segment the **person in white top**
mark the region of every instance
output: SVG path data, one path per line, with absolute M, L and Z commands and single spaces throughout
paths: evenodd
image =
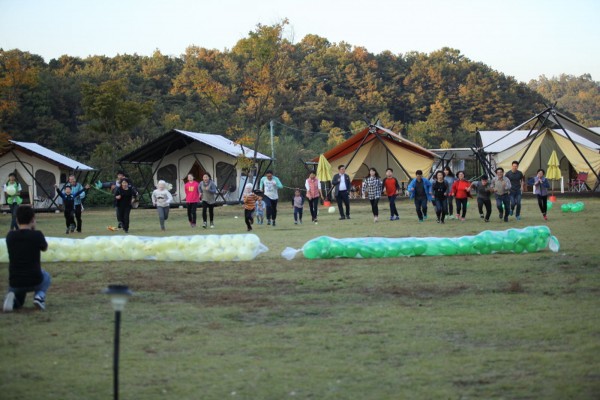
M 264 194 L 264 200 L 266 207 L 267 221 L 267 225 L 276 225 L 277 210 L 278 194 L 278 189 L 284 188 L 279 179 L 275 176 L 274 176 L 272 170 L 267 170 L 265 176 L 261 178 L 260 185 L 260 189 Z
M 157 185 L 157 189 L 154 190 L 152 194 L 152 201 L 153 205 L 157 208 L 161 230 L 161 231 L 165 231 L 165 222 L 168 218 L 169 214 L 170 204 L 173 200 L 171 193 L 166 188 L 167 184 L 164 180 L 160 180 Z

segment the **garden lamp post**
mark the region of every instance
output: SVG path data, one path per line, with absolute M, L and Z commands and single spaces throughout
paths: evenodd
M 110 285 L 102 292 L 110 296 L 112 306 L 115 313 L 114 353 L 113 362 L 113 399 L 118 400 L 119 396 L 118 385 L 119 359 L 120 326 L 121 318 L 121 313 L 124 309 L 129 297 L 133 294 L 127 285 Z

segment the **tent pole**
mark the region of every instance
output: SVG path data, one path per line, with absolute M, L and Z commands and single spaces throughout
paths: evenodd
M 372 125 L 371 125 L 367 133 L 363 138 L 361 142 L 348 162 L 345 166 L 345 168 L 349 168 L 348 167 L 351 163 L 355 157 L 358 152 L 361 148 L 369 135 L 374 134 L 375 134 L 377 128 Z M 372 128 L 375 128 L 375 131 L 372 131 Z
M 31 177 L 33 180 L 34 184 L 37 183 L 45 194 L 46 194 L 53 204 L 58 208 L 58 206 L 55 202 L 53 198 L 53 196 L 49 195 L 47 191 L 44 189 L 43 185 L 40 184 L 32 173 L 26 167 L 22 161 L 15 152 L 11 148 L 11 152 L 13 155 L 19 162 L 24 168 Z M 31 191 L 30 199 L 31 204 L 35 209 L 34 199 L 31 195 L 33 195 L 33 191 Z
M 542 112 L 537 114 L 533 117 L 526 121 L 520 125 L 514 128 L 506 134 L 503 136 L 494 141 L 494 142 L 490 143 L 483 148 L 488 147 L 500 141 L 527 124 L 533 120 L 537 118 L 542 114 L 545 113 L 551 109 L 549 108 L 548 108 Z M 530 131 L 534 129 L 537 124 L 537 121 L 534 126 Z M 539 123 L 539 118 L 538 121 Z
M 411 175 L 408 172 L 400 162 L 395 156 L 389 149 L 380 136 L 376 133 L 374 133 L 375 136 L 380 142 L 384 147 L 386 149 L 387 153 L 391 154 L 392 157 L 401 168 L 403 171 L 407 176 L 410 181 L 412 179 Z
M 145 192 L 150 192 L 149 187 L 151 181 L 152 181 L 153 177 L 156 173 L 157 172 L 169 151 L 171 147 L 172 142 L 169 142 L 169 144 L 165 150 L 155 169 L 152 172 L 150 176 L 146 182 L 145 183 L 143 188 L 147 191 Z M 140 172 L 142 175 L 142 179 L 144 179 L 141 169 L 138 162 L 138 168 Z M 141 197 L 142 193 L 141 195 L 140 193 L 140 199 Z

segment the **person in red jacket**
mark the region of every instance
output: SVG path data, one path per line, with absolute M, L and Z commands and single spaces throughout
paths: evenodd
M 456 173 L 457 179 L 452 185 L 451 196 L 455 197 L 457 206 L 457 213 L 456 217 L 462 221 L 466 220 L 465 219 L 467 208 L 467 201 L 470 196 L 470 184 L 465 178 L 464 171 L 460 171 Z

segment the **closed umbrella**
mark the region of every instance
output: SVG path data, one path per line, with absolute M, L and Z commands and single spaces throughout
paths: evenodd
M 561 176 L 560 165 L 556 151 L 554 150 L 551 154 L 548 164 L 546 175 L 546 178 L 552 182 L 552 194 L 553 192 L 553 181 L 561 179 L 562 175 Z
M 331 165 L 323 154 L 320 154 L 319 161 L 317 167 L 316 175 L 320 182 L 327 182 L 332 180 Z M 326 192 L 328 193 L 326 188 Z

